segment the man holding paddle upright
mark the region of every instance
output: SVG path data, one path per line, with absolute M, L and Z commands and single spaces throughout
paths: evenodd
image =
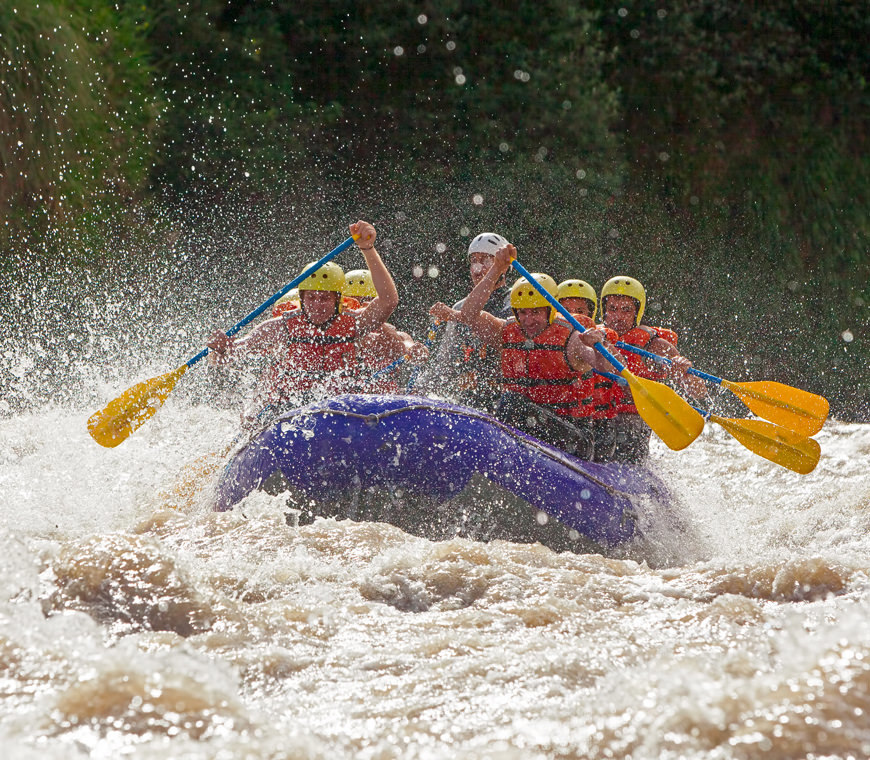
M 246 421 L 263 419 L 265 410 L 278 410 L 287 405 L 295 406 L 338 393 L 358 391 L 368 376 L 358 356 L 358 341 L 383 326 L 398 304 L 398 296 L 394 282 L 375 247 L 376 231 L 369 222 L 359 221 L 349 228 L 366 261 L 377 296 L 358 311 L 346 312 L 342 310 L 342 290 L 346 286 L 343 269 L 332 262 L 324 263 L 299 284 L 300 308 L 259 324 L 243 339 L 230 338 L 222 331 L 213 332 L 207 343 L 211 362 L 216 365 L 226 365 L 250 356 L 267 356 L 270 361 L 261 381 L 256 401 L 257 413 L 245 416 Z
M 463 323 L 469 325 L 479 339 L 496 350 L 500 358 L 503 394 L 496 414 L 504 421 L 549 443 L 586 459 L 594 459 L 594 440 L 591 427 L 581 419 L 579 411 L 584 403 L 583 395 L 588 389 L 579 381 L 594 368 L 605 371 L 611 367 L 592 347 L 606 338 L 603 331 L 592 329 L 581 332 L 556 315 L 553 308 L 525 278 L 517 281 L 510 291 L 510 303 L 514 317 L 502 319 L 482 310 L 487 300 L 516 257 L 516 248 L 508 243 L 495 254 L 492 266 L 463 303 L 460 318 Z M 547 275 L 537 274 L 531 276 L 555 298 L 557 290 L 555 282 Z
M 436 302 L 428 312 L 437 324 L 447 323 L 437 351 L 430 362 L 427 373 L 418 385 L 440 393 L 446 392 L 455 397 L 459 403 L 490 412 L 494 410 L 500 394 L 499 358 L 496 351 L 480 342 L 460 319 L 464 298 L 451 307 L 442 302 Z M 469 271 L 472 288 L 480 282 L 492 266 L 496 252 L 509 242 L 502 236 L 492 232 L 483 232 L 474 237 L 468 247 Z M 503 274 L 482 309 L 498 317 L 505 318 L 511 316 L 508 288 Z

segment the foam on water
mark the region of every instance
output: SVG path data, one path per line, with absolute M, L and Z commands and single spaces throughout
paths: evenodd
M 226 445 L 235 424 L 234 412 L 171 400 L 153 420 L 115 450 L 101 449 L 88 438 L 84 424 L 89 410 L 56 408 L 0 420 L 3 543 L 0 630 L 4 742 L 17 757 L 216 756 L 395 757 L 723 757 L 866 754 L 870 749 L 870 635 L 866 630 L 869 484 L 860 464 L 870 450 L 870 427 L 832 423 L 820 436 L 824 455 L 817 472 L 800 477 L 765 463 L 714 430 L 683 453 L 654 450 L 696 538 L 676 560 L 656 569 L 641 561 L 556 553 L 538 545 L 452 541 L 433 543 L 382 524 L 324 520 L 302 528 L 286 525 L 284 499 L 256 493 L 232 514 L 207 512 L 208 487 L 216 470 L 208 454 Z
M 157 415 L 114 450 L 98 447 L 86 432 L 87 417 L 130 384 L 172 369 L 217 318 L 201 302 L 198 324 L 179 324 L 165 317 L 177 304 L 141 302 L 138 322 L 119 328 L 117 299 L 65 299 L 72 313 L 106 300 L 113 312 L 88 314 L 53 338 L 49 316 L 0 350 L 0 371 L 13 380 L 0 412 L 0 741 L 8 758 L 82 757 L 533 758 L 557 757 L 718 758 L 870 755 L 870 634 L 867 629 L 870 485 L 870 426 L 829 423 L 818 437 L 824 454 L 816 472 L 802 477 L 760 459 L 713 425 L 683 453 L 654 444 L 654 459 L 678 498 L 671 514 L 647 516 L 645 542 L 627 557 L 559 554 L 539 545 L 424 540 L 385 524 L 322 520 L 301 528 L 286 524 L 286 499 L 256 492 L 230 514 L 209 512 L 210 489 L 238 422 L 238 407 L 212 391 L 203 367 L 188 374 Z M 149 337 L 158 349 L 125 350 L 130 339 L 148 347 Z

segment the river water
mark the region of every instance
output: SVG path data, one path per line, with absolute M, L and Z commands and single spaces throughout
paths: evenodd
M 219 452 L 232 439 L 238 410 L 203 391 L 204 368 L 197 368 L 154 418 L 116 449 L 101 449 L 86 434 L 86 417 L 133 382 L 177 367 L 163 355 L 137 360 L 121 355 L 94 368 L 86 352 L 64 358 L 77 378 L 72 393 L 56 377 L 54 397 L 21 391 L 24 375 L 42 370 L 32 342 L 5 350 L 6 370 L 19 381 L 15 404 L 4 400 L 0 420 L 0 740 L 3 758 L 498 758 L 837 758 L 870 756 L 870 477 L 870 426 L 830 422 L 818 436 L 824 456 L 812 475 L 796 475 L 758 458 L 713 425 L 687 451 L 672 452 L 656 442 L 653 459 L 675 494 L 674 510 L 689 530 L 672 537 L 652 524 L 649 555 L 642 546 L 628 558 L 557 553 L 543 546 L 462 540 L 432 542 L 385 524 L 324 520 L 299 528 L 286 524 L 283 499 L 255 493 L 239 511 L 214 515 L 207 506 Z

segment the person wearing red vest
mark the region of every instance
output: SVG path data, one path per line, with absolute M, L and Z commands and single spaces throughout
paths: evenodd
M 257 413 L 242 415 L 247 424 L 263 420 L 265 410 L 275 411 L 287 406 L 295 406 L 338 393 L 360 390 L 366 375 L 361 365 L 358 353 L 358 342 L 384 324 L 398 304 L 398 295 L 392 278 L 375 247 L 376 231 L 370 223 L 360 221 L 349 226 L 371 272 L 377 296 L 358 311 L 344 312 L 342 304 L 342 292 L 345 282 L 344 271 L 336 264 L 329 261 L 299 284 L 300 307 L 257 325 L 245 338 L 230 338 L 220 331 L 213 333 L 207 342 L 210 364 L 226 365 L 251 356 L 268 357 L 269 363 L 262 377 L 255 405 Z
M 594 457 L 594 442 L 591 426 L 583 418 L 581 407 L 592 400 L 586 398 L 580 381 L 595 368 L 604 369 L 610 365 L 591 347 L 606 337 L 598 328 L 581 333 L 559 317 L 544 297 L 524 278 L 517 281 L 511 289 L 510 302 L 514 314 L 512 318 L 502 319 L 482 310 L 488 299 L 516 256 L 515 246 L 507 244 L 496 253 L 493 264 L 462 305 L 460 320 L 471 327 L 477 337 L 487 345 L 499 350 L 503 393 L 496 414 L 504 421 L 547 442 L 587 459 Z M 557 285 L 549 275 L 533 274 L 534 279 L 555 298 Z
M 614 382 L 597 373 L 579 381 L 582 387 L 582 396 L 592 401 L 580 407 L 581 416 L 588 418 L 591 422 L 595 444 L 595 452 L 594 457 L 596 461 L 611 461 L 615 453 L 616 440 L 614 394 L 614 388 L 619 388 Z M 578 279 L 568 279 L 559 284 L 556 299 L 586 329 L 596 328 L 595 320 L 597 312 L 597 293 L 589 283 Z M 603 328 L 609 343 L 614 343 L 618 338 L 615 332 L 607 328 Z
M 620 275 L 610 279 L 602 288 L 600 301 L 604 326 L 613 330 L 621 341 L 670 359 L 671 365 L 659 364 L 627 351 L 623 352 L 627 368 L 637 376 L 659 381 L 674 380 L 692 395 L 699 398 L 706 396 L 706 388 L 702 380 L 686 373 L 692 365 L 676 348 L 677 334 L 670 329 L 640 324 L 645 311 L 646 297 L 643 285 L 634 278 Z M 616 461 L 642 462 L 649 454 L 650 429 L 638 414 L 629 390 L 615 385 L 614 390 L 617 442 L 615 456 Z

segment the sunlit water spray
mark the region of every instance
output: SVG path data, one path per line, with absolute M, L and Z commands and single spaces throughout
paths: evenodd
M 82 314 L 70 298 L 76 341 L 54 320 L 34 319 L 3 346 L 4 371 L 17 378 L 0 420 L 0 512 L 4 550 L 0 559 L 0 739 L 9 757 L 346 757 L 649 757 L 866 756 L 870 751 L 870 636 L 866 627 L 870 427 L 830 422 L 818 437 L 824 453 L 816 472 L 800 477 L 756 457 L 717 428 L 681 453 L 654 444 L 654 461 L 676 495 L 673 510 L 687 530 L 674 537 L 663 520 L 649 519 L 647 545 L 626 558 L 556 553 L 540 545 L 425 540 L 386 524 L 323 520 L 302 528 L 286 524 L 286 499 L 257 492 L 230 514 L 210 513 L 209 499 L 225 448 L 235 435 L 242 398 L 217 393 L 204 366 L 191 373 L 155 417 L 116 449 L 102 449 L 89 438 L 84 422 L 93 411 L 132 383 L 178 365 L 222 316 L 222 307 L 186 303 L 182 320 L 166 295 L 142 298 L 121 320 L 116 299 L 95 297 Z

